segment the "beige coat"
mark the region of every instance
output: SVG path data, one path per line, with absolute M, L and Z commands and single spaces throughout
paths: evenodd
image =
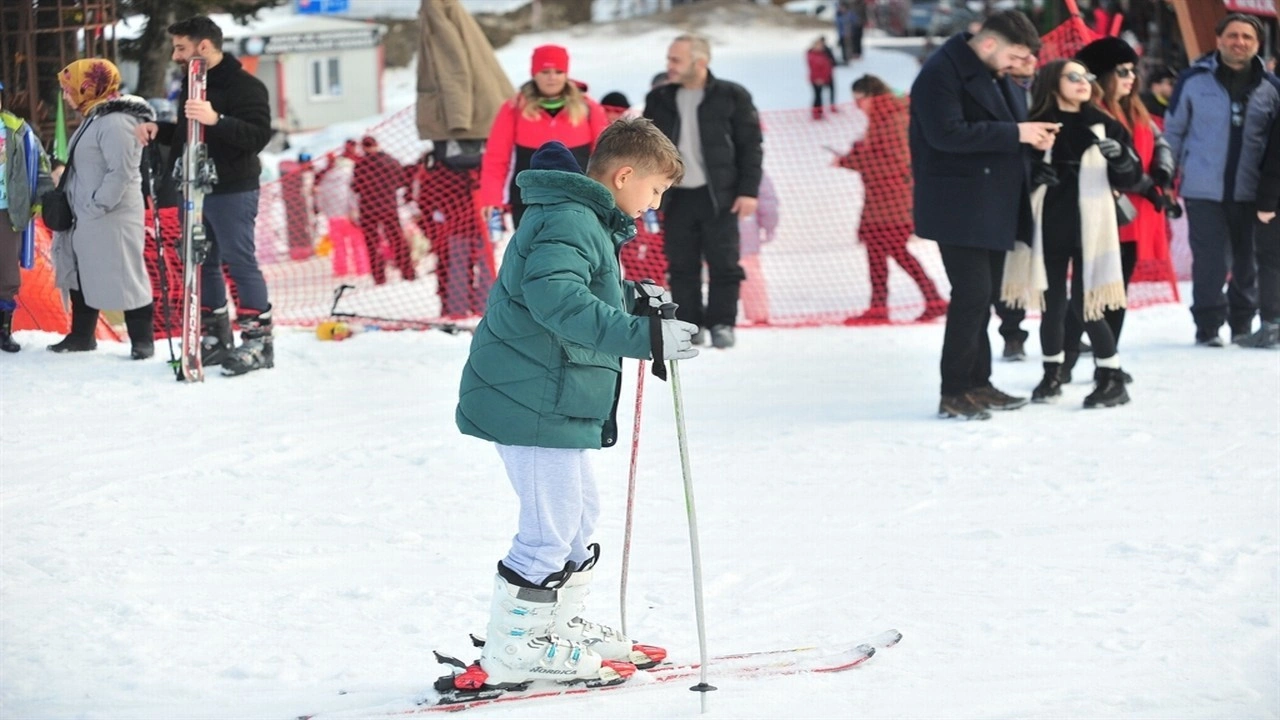
M 55 233 L 52 251 L 57 287 L 62 290 L 79 289 L 90 308 L 130 310 L 152 303 L 152 290 L 143 255 L 144 236 L 144 206 L 140 169 L 142 146 L 133 132 L 137 124 L 154 119 L 154 111 L 140 98 L 125 96 L 99 105 L 91 111 L 71 140 L 74 145 L 64 185 L 75 217 L 75 224 L 70 231 Z
M 419 13 L 420 29 L 416 117 L 419 137 L 426 140 L 471 139 L 477 140 L 486 138 L 495 115 L 503 102 L 515 94 L 515 90 L 499 64 L 489 42 L 476 22 L 457 0 L 423 0 Z

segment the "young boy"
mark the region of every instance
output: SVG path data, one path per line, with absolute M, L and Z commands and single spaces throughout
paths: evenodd
M 461 382 L 456 419 L 461 432 L 494 442 L 520 503 L 519 527 L 508 555 L 499 562 L 485 644 L 480 661 L 453 680 L 459 690 L 515 686 L 537 678 L 590 685 L 615 684 L 666 657 L 663 649 L 639 645 L 612 629 L 579 618 L 600 546 L 590 543 L 600 508 L 587 451 L 617 443 L 616 407 L 621 385 L 621 357 L 683 359 L 698 355 L 690 340 L 697 327 L 674 319 L 660 320 L 661 347 L 651 347 L 651 318 L 628 314 L 636 288 L 623 280 L 618 258 L 620 246 L 636 235 L 634 220 L 647 208 L 657 208 L 664 192 L 683 177 L 683 164 L 677 148 L 647 119 L 622 119 L 601 133 L 584 177 L 568 148 L 555 141 L 542 146 L 516 180 L 528 209 L 508 246 L 485 313 L 475 332 Z

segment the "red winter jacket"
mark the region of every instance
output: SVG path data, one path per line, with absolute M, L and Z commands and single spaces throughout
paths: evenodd
M 834 65 L 834 60 L 829 50 L 810 49 L 807 54 L 807 59 L 809 70 L 809 79 L 811 84 L 820 85 L 825 85 L 833 83 Z
M 528 168 L 531 156 L 542 144 L 554 140 L 560 141 L 569 148 L 583 169 L 600 133 L 607 127 L 608 121 L 601 106 L 593 99 L 585 98 L 588 108 L 588 116 L 576 125 L 570 122 L 567 111 L 562 110 L 553 116 L 540 107 L 535 119 L 526 118 L 517 105 L 518 96 L 505 102 L 498 111 L 488 137 L 481 167 L 481 182 L 478 202 L 483 207 L 503 205 L 503 190 L 508 181 L 512 204 L 519 203 L 519 191 L 514 182 L 514 174 Z

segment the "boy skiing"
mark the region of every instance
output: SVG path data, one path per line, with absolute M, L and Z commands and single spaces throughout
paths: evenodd
M 696 356 L 690 339 L 698 327 L 682 321 L 628 314 L 629 302 L 639 287 L 623 280 L 618 258 L 620 246 L 636 235 L 634 221 L 646 208 L 657 208 L 664 192 L 683 176 L 683 164 L 677 148 L 648 119 L 615 120 L 600 136 L 585 177 L 565 145 L 548 142 L 534 154 L 531 168 L 516 178 L 529 209 L 509 244 L 485 314 L 475 332 L 461 382 L 456 419 L 461 432 L 495 443 L 520 502 L 519 527 L 508 555 L 499 562 L 484 649 L 479 663 L 453 679 L 459 690 L 518 688 L 537 678 L 593 686 L 621 683 L 639 666 L 650 667 L 666 657 L 663 649 L 636 644 L 616 630 L 580 619 L 599 546 L 590 543 L 600 508 L 587 450 L 613 446 L 618 438 L 615 414 L 621 382 L 621 358 L 678 360 Z M 637 310 L 647 310 L 659 289 L 648 287 Z

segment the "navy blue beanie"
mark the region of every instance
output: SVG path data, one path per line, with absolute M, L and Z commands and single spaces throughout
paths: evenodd
M 549 141 L 541 146 L 532 156 L 530 168 L 536 170 L 553 170 L 583 174 L 582 170 L 574 156 L 564 144 L 558 141 Z

